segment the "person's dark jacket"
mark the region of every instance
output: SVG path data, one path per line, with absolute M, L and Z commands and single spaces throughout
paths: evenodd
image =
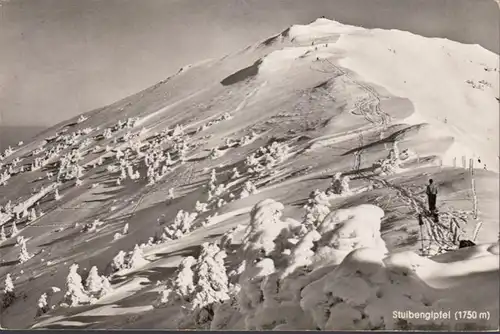
M 428 195 L 437 195 L 438 191 L 438 187 L 434 184 L 430 184 L 427 186 L 426 193 Z

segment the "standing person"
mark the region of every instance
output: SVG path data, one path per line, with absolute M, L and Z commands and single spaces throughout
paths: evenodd
M 433 179 L 429 179 L 429 183 L 427 186 L 426 193 L 428 198 L 429 210 L 431 214 L 435 213 L 436 207 L 436 202 L 438 190 L 437 186 L 433 183 Z

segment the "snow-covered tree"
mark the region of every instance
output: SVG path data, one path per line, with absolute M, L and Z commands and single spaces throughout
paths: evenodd
M 101 293 L 100 292 L 102 288 L 102 281 L 100 276 L 99 275 L 97 266 L 93 266 L 90 270 L 87 278 L 85 282 L 85 287 L 88 292 L 92 295 L 97 295 L 95 294 Z
M 179 137 L 183 135 L 184 133 L 184 129 L 182 125 L 178 124 L 177 124 L 173 130 L 172 135 L 172 137 Z
M 168 238 L 173 239 L 178 239 L 183 235 L 191 231 L 192 224 L 198 215 L 196 212 L 192 213 L 187 212 L 183 210 L 179 210 L 176 216 L 172 225 L 165 227 L 165 233 Z
M 77 272 L 78 268 L 78 264 L 73 264 L 70 268 L 69 273 L 66 280 L 66 292 L 64 296 L 64 302 L 72 307 L 76 306 L 90 302 L 90 298 L 84 289 L 81 276 Z
M 337 172 L 332 178 L 331 184 L 329 188 L 325 192 L 329 195 L 334 194 L 341 194 L 341 180 L 342 174 L 341 172 Z
M 165 161 L 165 165 L 168 167 L 170 167 L 174 165 L 174 161 L 171 158 L 171 156 L 169 152 L 167 152 Z
M 120 179 L 125 180 L 127 178 L 127 174 L 126 170 L 123 166 L 121 167 L 120 168 L 121 173 L 120 175 Z
M 201 213 L 207 211 L 207 208 L 208 204 L 206 203 L 204 203 L 197 201 L 195 205 L 195 211 L 199 213 Z
M 312 259 L 315 253 L 312 250 L 315 242 L 321 239 L 321 235 L 317 231 L 313 229 L 304 236 L 296 245 L 292 251 L 289 260 L 289 264 L 280 277 L 283 278 L 290 274 L 296 269 L 300 267 L 309 265 L 312 263 Z
M 330 211 L 329 206 L 328 196 L 324 193 L 317 190 L 311 193 L 309 197 L 308 202 L 305 206 L 306 212 L 304 224 L 307 228 L 311 227 L 315 227 L 323 221 L 323 220 Z
M 115 272 L 120 270 L 125 269 L 125 259 L 126 253 L 123 251 L 119 251 L 119 252 L 113 259 L 111 265 L 112 270 L 115 271 Z
M 101 290 L 100 290 L 98 298 L 102 298 L 113 290 L 111 284 L 106 276 L 101 276 Z
M 333 176 L 331 186 L 327 189 L 326 193 L 327 195 L 331 195 L 333 194 L 338 195 L 345 194 L 349 192 L 349 182 L 350 180 L 348 176 L 342 176 L 342 172 L 338 172 Z
M 19 229 L 18 231 L 15 221 L 13 221 L 12 224 L 11 228 L 11 232 L 10 236 L 11 238 L 15 236 L 19 233 Z
M 37 304 L 37 310 L 36 317 L 38 317 L 46 313 L 50 310 L 50 307 L 48 303 L 48 298 L 47 293 L 43 293 L 40 297 Z
M 130 224 L 126 223 L 123 228 L 122 233 L 122 235 L 124 235 L 128 234 L 129 229 L 129 225 Z
M 217 182 L 216 172 L 214 168 L 213 170 L 212 168 L 210 178 L 210 183 L 208 184 L 212 184 L 215 188 L 215 186 Z
M 57 188 L 55 189 L 54 198 L 57 202 L 58 201 L 60 200 L 62 196 L 60 195 L 58 190 Z
M 268 255 L 275 251 L 276 247 L 275 240 L 281 232 L 285 226 L 281 220 L 282 212 L 284 209 L 284 205 L 271 199 L 266 199 L 256 204 L 250 213 L 250 223 L 247 229 L 243 240 L 244 250 L 246 254 L 245 258 L 251 260 L 255 257 L 253 256 L 259 257 L 261 253 L 264 255 Z
M 234 179 L 232 180 L 240 178 L 241 176 L 237 168 L 235 167 L 234 169 L 233 167 L 231 179 Z
M 4 208 L 6 213 L 12 213 L 12 202 L 10 199 L 5 206 L 5 208 Z
M 3 293 L 4 291 L 3 302 L 3 307 L 4 309 L 10 306 L 14 301 L 16 297 L 16 292 L 15 294 L 14 286 L 10 273 L 7 273 L 4 283 L 4 288 Z
M 190 309 L 196 313 L 194 315 L 196 323 L 201 324 L 212 319 L 214 307 L 224 301 L 229 299 L 229 280 L 226 271 L 224 261 L 226 253 L 213 243 L 203 243 L 200 255 L 194 268 L 196 276 L 196 288 L 191 299 Z
M 253 183 L 249 180 L 246 182 L 245 183 L 242 191 L 240 194 L 240 199 L 242 199 L 254 194 L 258 193 L 257 189 Z
M 166 306 L 180 301 L 185 302 L 193 292 L 195 290 L 194 279 L 194 273 L 192 268 L 196 262 L 195 258 L 191 256 L 188 256 L 181 261 L 175 274 L 174 273 L 174 278 L 168 281 L 164 289 L 159 293 L 159 297 L 156 303 L 157 307 Z
M 7 240 L 6 234 L 5 233 L 5 229 L 3 225 L 0 228 L 0 242 Z
M 224 200 L 225 199 L 219 198 L 216 205 L 217 205 L 217 208 L 220 208 L 227 204 L 228 203 Z
M 145 263 L 144 255 L 141 248 L 136 244 L 127 262 L 128 267 L 133 269 Z
M 19 262 L 22 263 L 26 262 L 33 257 L 32 256 L 32 255 L 28 253 L 27 248 L 26 241 L 23 237 L 20 241 L 20 252 L 18 258 Z
M 225 191 L 226 190 L 226 186 L 224 184 L 220 184 L 214 189 L 213 194 L 214 197 L 218 197 L 222 195 Z
M 29 221 L 33 221 L 37 219 L 36 209 L 34 208 L 31 209 L 33 210 L 30 210 L 28 218 Z
M 349 183 L 350 182 L 350 178 L 348 176 L 344 176 L 341 181 L 341 193 L 345 194 L 350 192 Z

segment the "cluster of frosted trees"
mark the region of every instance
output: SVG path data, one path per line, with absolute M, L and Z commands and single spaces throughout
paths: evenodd
M 108 278 L 105 276 L 99 276 L 97 267 L 92 267 L 86 280 L 84 285 L 82 281 L 82 277 L 78 274 L 78 264 L 73 264 L 70 268 L 66 281 L 66 290 L 63 299 L 63 305 L 73 307 L 75 306 L 93 303 L 112 291 L 112 288 Z
M 407 161 L 416 154 L 408 149 L 406 149 L 400 152 L 397 141 L 395 141 L 392 148 L 389 152 L 388 156 L 380 160 L 373 164 L 373 167 L 375 167 L 375 173 L 381 175 L 381 176 L 394 174 L 400 171 L 402 167 L 400 167 L 403 162 Z
M 112 272 L 116 272 L 127 269 L 133 269 L 149 262 L 144 258 L 143 249 L 141 249 L 145 246 L 140 246 L 136 244 L 133 250 L 127 253 L 124 251 L 119 251 L 117 255 L 113 259 L 109 266 Z
M 201 247 L 200 256 L 196 259 L 190 256 L 183 259 L 179 266 L 175 275 L 164 284 L 164 288 L 160 291 L 156 306 L 161 307 L 177 304 L 181 304 L 184 310 L 184 316 L 190 318 L 192 322 L 198 325 L 206 323 L 212 320 L 215 308 L 226 300 L 230 299 L 230 286 L 226 272 L 224 261 L 226 257 L 226 253 L 213 243 L 204 243 Z
M 282 144 L 277 142 L 273 142 L 272 144 L 262 147 L 256 152 L 249 155 L 246 159 L 245 164 L 247 167 L 247 172 L 251 174 L 256 174 L 262 176 L 267 172 L 271 171 L 278 164 L 284 161 L 288 156 L 290 148 L 286 144 Z
M 302 307 L 303 302 L 309 302 L 301 297 L 301 290 L 328 273 L 319 271 L 314 274 L 310 273 L 326 263 L 339 265 L 349 253 L 359 248 L 368 247 L 384 254 L 388 251 L 379 235 L 380 219 L 384 214 L 379 208 L 368 205 L 349 210 L 329 212 L 324 193 L 312 192 L 304 220 L 309 222 L 299 222 L 292 219 L 282 219 L 283 204 L 270 199 L 264 200 L 256 204 L 250 214 L 250 224 L 244 231 L 240 225 L 224 235 L 220 244 L 230 254 L 242 260 L 225 277 L 218 280 L 224 288 L 224 298 L 202 316 L 189 318 L 196 323 L 210 322 L 210 329 L 220 329 L 229 328 L 231 319 L 243 317 L 246 329 L 262 330 L 269 329 L 316 328 L 318 322 L 314 317 L 319 306 L 328 308 L 329 300 L 321 300 L 325 296 L 320 290 L 317 297 L 318 303 L 310 312 Z M 180 277 L 196 277 L 196 271 L 185 268 L 193 268 L 193 260 L 188 260 L 188 265 L 180 264 L 177 280 L 183 283 L 188 282 L 187 288 L 179 288 L 179 284 L 168 284 L 160 299 L 164 303 L 169 301 L 173 303 L 181 300 L 185 303 L 194 304 L 193 289 L 193 279 L 180 279 Z M 221 277 L 225 270 L 213 264 L 220 274 L 212 277 Z M 238 243 L 240 247 L 229 250 L 234 241 Z M 326 208 L 313 210 L 314 206 L 323 206 Z M 342 314 L 340 310 L 331 312 L 336 315 Z M 348 319 L 344 324 L 353 319 L 348 315 Z M 360 217 L 353 221 L 351 217 Z

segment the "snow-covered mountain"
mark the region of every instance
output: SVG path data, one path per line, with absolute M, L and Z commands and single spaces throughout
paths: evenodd
M 225 329 L 494 329 L 498 327 L 499 274 L 498 157 L 499 57 L 477 45 L 465 45 L 443 39 L 430 39 L 402 31 L 359 28 L 320 18 L 309 25 L 296 25 L 258 44 L 221 59 L 209 60 L 181 69 L 177 74 L 131 97 L 53 127 L 22 146 L 7 150 L 2 156 L 0 172 L 0 277 L 3 287 L 0 323 L 5 328 L 198 328 Z M 439 187 L 438 200 L 439 222 L 428 217 L 425 187 L 431 177 Z M 409 312 L 421 312 L 427 319 L 409 318 Z

